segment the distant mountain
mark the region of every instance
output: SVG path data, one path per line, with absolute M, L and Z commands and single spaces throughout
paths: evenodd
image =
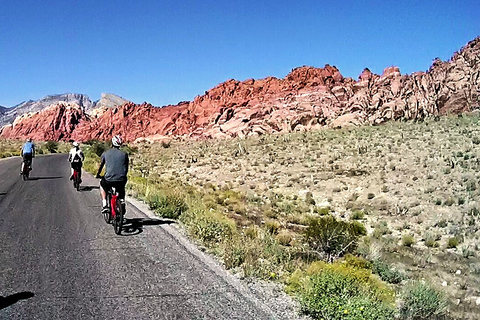
M 124 104 L 130 102 L 130 101 L 123 99 L 123 98 L 113 94 L 107 93 L 102 93 L 101 98 L 102 99 L 98 100 L 94 103 L 94 107 L 96 108 L 100 108 L 104 107 L 108 108 L 112 108 L 123 105 Z
M 34 112 L 38 112 L 52 105 L 57 104 L 60 102 L 71 103 L 78 105 L 83 110 L 87 112 L 93 109 L 98 105 L 111 108 L 112 107 L 121 105 L 129 101 L 113 94 L 102 94 L 101 99 L 93 103 L 88 96 L 83 94 L 69 93 L 64 94 L 50 95 L 36 101 L 31 100 L 23 102 L 11 108 L 4 108 L 0 109 L 0 127 L 12 123 L 18 117 L 24 114 Z

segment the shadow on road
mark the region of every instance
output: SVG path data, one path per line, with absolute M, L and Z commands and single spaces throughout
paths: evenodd
M 54 177 L 29 177 L 27 181 L 30 180 L 46 180 L 57 179 L 61 179 L 64 177 L 58 176 Z
M 0 296 L 0 310 L 10 306 L 16 303 L 21 300 L 23 300 L 31 298 L 34 296 L 34 292 L 24 291 L 26 292 L 21 292 L 5 297 Z
M 126 218 L 124 223 L 122 233 L 122 235 L 127 236 L 137 235 L 143 232 L 143 228 L 146 226 L 152 226 L 166 224 L 171 224 L 175 222 L 172 220 L 155 219 L 141 218 L 134 218 L 130 219 Z
M 5 192 L 0 192 L 0 196 L 3 196 L 8 194 Z
M 99 189 L 99 186 L 80 186 L 80 190 L 78 191 L 91 191 L 95 189 Z

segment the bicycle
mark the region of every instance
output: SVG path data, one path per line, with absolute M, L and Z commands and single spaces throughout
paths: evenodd
M 23 181 L 25 181 L 29 179 L 29 175 L 31 170 L 31 160 L 24 160 L 23 163 L 22 177 Z
M 80 190 L 80 185 L 81 181 L 80 176 L 80 170 L 82 169 L 74 168 L 73 175 L 73 184 L 74 188 L 78 191 Z
M 123 223 L 125 211 L 125 200 L 120 198 L 118 193 L 115 187 L 111 187 L 107 192 L 107 206 L 108 210 L 103 214 L 105 220 L 108 224 L 112 223 L 116 234 L 120 235 L 123 227 Z

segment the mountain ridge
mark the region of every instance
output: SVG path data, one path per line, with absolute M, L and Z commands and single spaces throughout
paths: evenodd
M 99 103 L 101 106 L 114 107 L 122 104 L 128 102 L 128 101 L 116 95 L 108 93 L 103 93 L 100 99 L 93 102 L 86 94 L 72 93 L 64 93 L 62 94 L 56 94 L 48 95 L 38 100 L 30 100 L 24 101 L 10 108 L 0 109 L 0 127 L 13 123 L 16 118 L 21 116 L 26 113 L 37 112 L 59 102 L 76 103 L 87 111 L 95 108 Z
M 153 141 L 166 138 L 223 138 L 271 133 L 312 130 L 324 127 L 342 127 L 351 125 L 378 124 L 391 120 L 408 119 L 420 119 L 430 116 L 467 112 L 480 107 L 480 37 L 477 37 L 458 51 L 447 62 L 436 58 L 428 71 L 402 75 L 396 66 L 386 67 L 381 75 L 374 74 L 366 67 L 357 80 L 343 76 L 337 68 L 328 64 L 321 68 L 304 66 L 295 68 L 283 79 L 272 77 L 240 81 L 232 79 L 225 81 L 188 102 L 159 107 L 146 103 L 140 105 L 129 102 L 113 108 L 104 108 L 98 112 L 90 112 L 90 117 L 86 112 L 64 113 L 64 106 L 59 106 L 58 114 L 43 126 L 27 124 L 39 120 L 34 117 L 22 119 L 0 129 L 0 135 L 7 138 L 46 137 L 45 131 L 63 121 L 61 117 L 77 117 L 74 123 L 76 127 L 67 129 L 60 139 L 69 140 L 110 139 L 112 134 L 122 134 L 127 141 Z M 35 116 L 42 119 L 42 123 L 48 119 L 40 113 Z M 83 108 L 77 104 L 76 109 Z

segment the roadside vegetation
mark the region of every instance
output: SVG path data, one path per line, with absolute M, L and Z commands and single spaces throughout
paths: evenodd
M 174 141 L 135 145 L 131 150 L 132 168 L 128 186 L 129 194 L 145 201 L 161 216 L 178 219 L 186 231 L 204 250 L 217 256 L 227 269 L 241 277 L 260 278 L 279 282 L 285 285 L 286 291 L 299 299 L 303 312 L 319 319 L 413 319 L 474 318 L 480 311 L 480 270 L 479 266 L 480 208 L 479 202 L 480 136 L 479 117 L 475 115 L 433 118 L 417 122 L 393 122 L 380 126 L 371 126 L 212 141 Z
M 415 122 L 390 122 L 385 125 L 303 132 L 226 140 L 176 141 L 137 144 L 124 147 L 132 159 L 127 194 L 145 201 L 159 216 L 178 220 L 185 231 L 201 249 L 216 256 L 231 272 L 241 277 L 274 281 L 283 284 L 287 292 L 299 299 L 303 313 L 319 319 L 475 319 L 480 312 L 480 205 L 479 201 L 480 149 L 480 119 L 478 114 L 461 116 L 448 116 Z M 101 153 L 109 147 L 108 142 L 88 141 L 82 147 L 86 155 L 85 169 L 95 174 Z
M 36 148 L 36 154 L 39 155 L 43 154 L 60 153 L 67 153 L 71 148 L 69 144 L 64 142 L 49 141 L 45 141 L 37 142 L 39 141 L 34 141 Z M 0 139 L 0 158 L 3 158 L 15 156 L 20 156 L 21 149 L 25 141 L 18 140 L 14 140 Z

